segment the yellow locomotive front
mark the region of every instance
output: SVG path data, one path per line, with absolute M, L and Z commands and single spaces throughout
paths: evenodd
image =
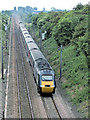
M 41 93 L 55 93 L 55 83 L 54 76 L 52 75 L 48 75 L 50 74 L 46 75 L 48 74 L 44 75 L 42 75 L 41 78 Z

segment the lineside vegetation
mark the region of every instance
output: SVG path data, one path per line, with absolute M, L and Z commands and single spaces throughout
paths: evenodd
M 61 46 L 59 45 L 63 45 L 62 60 L 63 58 L 62 67 L 62 78 L 66 78 L 64 79 L 65 80 L 61 79 L 63 88 L 66 89 L 67 93 L 71 98 L 72 102 L 78 106 L 78 111 L 84 113 L 85 117 L 88 117 L 88 61 L 89 57 L 88 52 L 88 32 L 89 34 L 88 25 L 88 5 L 82 6 L 84 5 L 79 4 L 74 9 L 70 11 L 66 11 L 52 12 L 44 13 L 42 12 L 37 15 L 32 15 L 32 16 L 29 23 L 29 19 L 28 21 L 27 19 L 26 26 L 30 33 L 36 41 L 39 46 L 40 46 L 40 30 L 41 30 L 43 34 L 46 30 L 47 32 L 45 35 L 45 40 L 42 41 L 42 50 L 53 68 L 56 74 L 56 78 L 59 78 L 60 74 L 60 50 L 57 49 Z M 31 21 L 32 18 L 32 23 Z

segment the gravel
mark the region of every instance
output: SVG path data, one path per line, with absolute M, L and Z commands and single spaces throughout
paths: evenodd
M 69 116 L 66 116 L 66 118 L 70 117 L 70 118 L 83 118 L 83 114 L 77 111 L 77 108 L 75 104 L 74 106 L 70 98 L 67 94 L 65 89 L 63 89 L 61 84 L 63 83 L 61 81 L 65 78 L 60 79 L 62 80 L 56 80 L 57 82 L 58 93 L 57 92 L 56 90 L 56 94 L 58 94 L 59 94 L 59 98 L 60 96 L 66 106 L 65 109 L 66 109 L 69 114 L 70 112 L 71 117 Z

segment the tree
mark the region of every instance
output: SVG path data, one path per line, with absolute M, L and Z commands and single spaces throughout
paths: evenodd
M 51 7 L 51 11 L 56 11 L 57 9 L 55 7 Z
M 53 36 L 56 40 L 59 47 L 62 43 L 63 46 L 65 46 L 70 43 L 70 40 L 72 36 L 72 30 L 71 25 L 71 21 L 65 20 L 63 22 L 59 23 L 54 27 L 53 32 Z
M 39 9 L 36 7 L 32 8 L 36 11 Z
M 84 6 L 80 3 L 74 8 L 72 9 L 78 10 L 82 9 Z

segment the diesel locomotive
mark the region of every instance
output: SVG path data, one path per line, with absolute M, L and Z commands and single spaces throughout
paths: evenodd
M 52 68 L 45 57 L 44 56 L 35 42 L 31 36 L 22 22 L 19 22 L 19 31 L 20 31 L 24 46 L 25 47 L 26 53 L 29 59 L 29 62 L 32 68 L 35 79 L 37 85 L 37 89 L 39 93 L 55 93 L 56 84 L 54 71 L 53 70 Z

